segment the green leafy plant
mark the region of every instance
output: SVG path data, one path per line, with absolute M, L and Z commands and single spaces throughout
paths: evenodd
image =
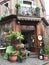
M 10 41 L 12 38 L 16 36 L 16 32 L 11 32 L 11 34 L 5 36 L 6 41 Z
M 19 53 L 19 51 L 15 51 L 13 47 L 14 46 L 7 46 L 6 53 L 5 51 L 4 59 L 8 59 L 8 55 L 18 55 Z
M 7 46 L 6 51 L 4 55 L 4 59 L 8 60 L 6 59 L 8 59 L 8 55 L 12 52 L 10 51 L 14 51 L 14 50 L 13 46 Z
M 23 56 L 19 54 L 18 57 L 18 62 L 22 62 L 23 60 Z
M 20 33 L 22 32 L 17 32 L 16 36 L 20 43 L 22 39 L 23 40 L 24 40 L 24 36 Z
M 19 2 L 18 4 L 17 2 L 15 6 L 16 8 L 16 15 L 18 15 L 18 9 L 20 6 Z
M 20 6 L 20 4 L 18 3 L 16 3 L 15 7 L 18 9 Z
M 24 38 L 24 36 L 20 33 L 22 32 L 13 32 L 10 34 L 5 36 L 5 38 L 8 42 L 9 41 L 14 37 L 18 39 L 19 40 L 23 40 Z
M 45 46 L 44 49 L 44 53 L 49 55 L 49 46 Z
M 10 54 L 13 50 L 14 52 L 14 50 L 13 46 L 7 46 L 6 51 L 7 54 Z
M 41 8 L 37 7 L 35 9 L 35 15 L 38 17 L 40 17 L 40 9 Z
M 19 51 L 11 51 L 11 53 L 9 54 L 14 55 L 18 55 L 19 53 Z
M 38 8 L 37 6 L 35 9 L 36 12 L 39 12 L 40 10 L 39 6 Z

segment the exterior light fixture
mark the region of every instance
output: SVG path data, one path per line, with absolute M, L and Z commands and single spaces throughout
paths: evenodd
M 20 21 L 18 21 L 18 24 L 20 24 Z
M 40 35 L 38 35 L 38 40 L 41 41 L 42 40 L 42 36 Z

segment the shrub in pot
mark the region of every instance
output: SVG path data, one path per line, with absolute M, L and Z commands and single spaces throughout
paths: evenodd
M 14 62 L 16 62 L 18 58 L 17 56 L 19 52 L 20 51 L 11 51 L 11 53 L 9 55 L 9 61 Z
M 4 59 L 8 60 L 8 55 L 12 52 L 10 51 L 14 51 L 14 50 L 13 46 L 7 46 L 6 51 L 4 55 Z
M 19 51 L 15 51 L 13 47 L 14 46 L 7 46 L 6 52 L 4 56 L 4 59 L 8 59 L 9 61 L 14 62 L 17 60 L 17 56 L 19 53 Z
M 49 50 L 49 46 L 45 46 L 44 49 L 44 60 L 48 60 Z
M 22 62 L 23 60 L 22 54 L 21 56 L 19 53 L 18 58 L 18 62 Z

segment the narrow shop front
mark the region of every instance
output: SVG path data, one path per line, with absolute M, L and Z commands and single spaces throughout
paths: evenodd
M 17 19 L 17 17 L 15 15 L 11 15 L 11 16 L 6 17 L 4 19 L 2 19 L 2 21 L 0 22 L 0 35 L 2 35 L 0 37 L 2 36 L 2 38 L 5 38 L 3 37 L 4 35 L 3 34 L 5 34 L 5 32 L 8 32 L 11 29 L 12 31 L 18 31 L 21 32 L 24 35 L 24 41 L 22 41 L 25 44 L 28 50 L 32 51 L 32 52 L 38 52 L 39 51 L 40 44 L 38 39 L 38 36 L 40 34 L 42 35 L 42 28 L 41 28 L 41 25 L 39 25 L 39 22 L 41 22 L 41 18 L 21 18 L 20 17 Z M 5 42 L 4 39 L 2 41 L 1 38 L 0 38 L 0 43 L 1 41 L 3 42 L 1 43 L 1 46 L 2 44 L 5 45 Z M 31 40 L 33 41 L 31 42 Z M 32 40 L 33 39 L 33 40 Z M 3 41 L 4 41 L 4 42 Z M 33 43 L 32 42 L 33 42 Z

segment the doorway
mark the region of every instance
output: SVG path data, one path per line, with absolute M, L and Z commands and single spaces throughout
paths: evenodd
M 35 34 L 35 30 L 29 30 L 31 31 L 27 30 L 23 31 L 25 30 L 23 30 L 21 31 L 24 36 L 24 40 L 22 41 L 25 45 L 25 48 L 30 51 L 36 51 L 33 49 L 35 45 L 35 36 L 34 38 Z

